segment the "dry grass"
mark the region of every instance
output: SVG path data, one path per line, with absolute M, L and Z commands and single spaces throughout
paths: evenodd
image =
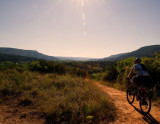
M 34 105 L 39 113 L 42 113 L 46 118 L 46 123 L 63 123 L 61 122 L 68 123 L 97 123 L 105 121 L 110 121 L 114 120 L 115 116 L 115 108 L 109 99 L 109 97 L 96 87 L 94 83 L 85 80 L 81 78 L 75 77 L 74 78 L 69 75 L 64 76 L 60 76 L 53 74 L 42 74 L 25 71 L 21 73 L 15 70 L 9 70 L 4 72 L 0 72 L 0 97 L 2 102 L 4 98 L 11 96 L 13 97 L 20 96 L 19 105 L 24 106 Z
M 125 83 L 113 82 L 101 82 L 101 84 L 112 87 L 119 90 L 124 91 L 126 91 L 127 87 Z

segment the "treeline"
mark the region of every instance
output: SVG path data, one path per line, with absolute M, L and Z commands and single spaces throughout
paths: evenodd
M 62 75 L 66 74 L 67 70 L 67 67 L 63 64 L 56 62 L 52 61 L 40 60 L 39 61 L 33 62 L 29 65 L 29 69 L 32 71 L 37 71 L 43 73 L 56 73 Z
M 127 81 L 126 78 L 134 63 L 135 58 L 133 57 L 120 61 L 114 62 L 108 65 L 105 72 L 102 77 L 102 80 L 107 81 L 108 81 L 112 84 L 117 83 L 121 84 L 118 86 L 123 86 L 125 89 L 127 85 Z M 151 58 L 149 58 L 145 57 L 141 58 L 141 63 L 145 65 L 150 76 L 149 87 L 150 89 L 154 89 L 156 98 L 157 96 L 160 97 L 160 65 L 160 54 L 158 54 L 155 57 Z
M 109 63 L 110 63 L 112 62 L 100 61 L 90 61 L 86 62 L 64 62 L 64 64 L 70 68 L 71 70 L 72 68 L 72 72 L 70 73 L 75 74 L 78 76 L 84 77 L 88 77 L 98 80 L 100 80 L 102 73 L 105 72 L 106 68 Z
M 11 70 L 15 70 L 19 72 L 22 72 L 27 70 L 28 71 L 35 71 L 41 73 L 56 73 L 62 75 L 66 74 L 66 73 L 68 69 L 66 68 L 68 67 L 63 64 L 58 62 L 51 61 L 41 60 L 37 60 L 39 61 L 35 61 L 30 63 L 17 63 L 8 61 L 4 62 L 1 62 L 0 65 L 0 71 Z
M 17 70 L 18 72 L 22 72 L 26 70 L 29 70 L 29 64 L 27 63 L 18 63 L 7 61 L 5 62 L 1 62 L 0 65 L 0 71 L 13 70 Z
M 105 72 L 107 64 L 111 63 L 109 62 L 59 62 L 53 61 L 40 60 L 36 61 L 28 63 L 19 63 L 7 61 L 5 62 L 1 62 L 0 65 L 0 69 L 1 71 L 9 69 L 13 70 L 14 69 L 20 72 L 22 72 L 26 70 L 33 71 L 41 73 L 53 73 L 61 75 L 69 74 L 73 76 L 77 76 L 85 78 L 86 77 L 90 77 L 96 79 L 100 79 L 103 71 L 104 72 Z
M 107 66 L 108 62 L 60 62 L 50 61 L 41 60 L 33 62 L 29 65 L 29 69 L 32 71 L 37 71 L 43 73 L 56 73 L 62 75 L 69 74 L 73 76 L 87 77 L 89 77 L 93 74 L 95 74 L 103 72 L 106 70 L 106 64 Z

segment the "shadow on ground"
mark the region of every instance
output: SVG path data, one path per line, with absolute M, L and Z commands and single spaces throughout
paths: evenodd
M 140 109 L 137 108 L 133 105 L 132 105 L 136 111 L 142 115 L 143 115 L 143 119 L 149 124 L 160 124 L 151 114 L 146 114 L 142 113 Z

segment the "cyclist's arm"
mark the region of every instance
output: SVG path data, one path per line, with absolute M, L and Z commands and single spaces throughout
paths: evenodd
M 128 75 L 128 78 L 131 78 L 134 71 L 133 70 L 132 68 Z
M 137 65 L 133 65 L 132 69 L 131 70 L 128 75 L 128 78 L 131 78 L 133 73 L 134 73 L 134 71 L 136 67 L 135 66 Z

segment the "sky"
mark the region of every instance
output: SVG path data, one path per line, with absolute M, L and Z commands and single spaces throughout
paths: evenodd
M 103 58 L 115 54 L 129 52 L 137 49 L 143 46 L 153 45 L 160 44 L 160 0 L 0 0 L 0 47 L 9 47 L 30 50 L 36 50 L 42 53 L 53 56 L 76 57 Z

